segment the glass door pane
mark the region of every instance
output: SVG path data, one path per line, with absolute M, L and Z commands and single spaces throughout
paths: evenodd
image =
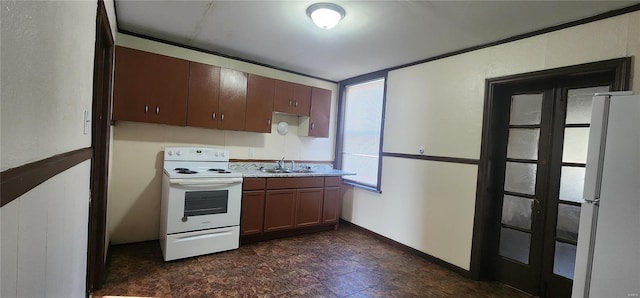
M 589 123 L 591 114 L 591 109 L 592 99 L 595 93 L 601 93 L 610 91 L 608 86 L 601 86 L 595 87 L 573 89 L 569 89 L 567 95 L 567 103 L 566 124 L 580 124 Z
M 559 195 L 559 201 L 570 201 L 578 203 L 582 202 L 583 196 L 584 179 L 585 173 L 585 168 L 583 167 L 563 166 L 561 170 L 561 177 Z
M 510 128 L 509 132 L 507 152 L 507 158 L 536 160 L 538 156 L 538 145 L 540 132 L 540 128 Z
M 511 96 L 509 131 L 507 138 L 507 152 L 505 168 L 504 189 L 499 248 L 498 252 L 500 256 L 522 264 L 529 264 L 532 234 L 532 218 L 536 185 L 538 152 L 539 143 L 543 93 L 525 94 Z
M 579 163 L 586 164 L 587 146 L 589 134 L 589 127 L 565 127 L 564 137 L 563 156 L 562 161 L 568 163 Z
M 505 195 L 503 199 L 503 206 L 502 217 L 501 221 L 503 225 L 521 228 L 522 229 L 530 229 L 531 227 L 532 218 L 533 200 L 529 198 L 527 198 L 509 195 Z
M 557 202 L 557 210 L 555 244 L 554 248 L 553 273 L 573 280 L 580 211 L 580 204 L 583 199 L 583 193 L 586 157 L 591 111 L 592 100 L 594 93 L 610 91 L 608 86 L 571 89 L 567 91 L 567 103 L 564 130 L 559 196 Z
M 510 114 L 510 125 L 539 125 L 541 120 L 541 110 L 543 97 L 543 93 L 538 93 L 534 94 L 524 94 L 512 96 Z

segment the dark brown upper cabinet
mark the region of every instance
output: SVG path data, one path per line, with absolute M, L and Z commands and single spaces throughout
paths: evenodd
M 276 80 L 275 85 L 274 100 L 273 111 L 298 115 L 303 116 L 309 116 L 311 97 L 311 87 L 309 86 L 284 81 Z
M 293 94 L 293 114 L 304 116 L 310 116 L 311 94 L 311 87 L 309 86 L 294 83 Z
M 331 102 L 331 91 L 329 90 L 313 87 L 312 90 L 311 106 L 310 111 L 310 117 L 301 122 L 300 129 L 300 135 L 318 137 L 328 137 L 330 120 Z
M 273 79 L 243 72 L 171 57 L 124 47 L 116 46 L 116 55 L 113 110 L 113 120 L 121 120 L 220 129 L 270 133 L 272 126 L 272 112 L 280 112 L 301 116 L 299 132 L 300 136 L 328 137 L 331 102 L 331 91 L 300 84 Z
M 224 68 L 220 68 L 220 88 L 219 99 L 220 121 L 220 128 L 228 130 L 244 130 L 245 123 L 247 86 L 247 75 L 243 72 Z
M 219 109 L 220 77 L 220 67 L 193 62 L 190 62 L 189 77 L 189 89 L 188 110 L 187 125 L 192 126 L 210 128 L 218 128 L 220 113 Z
M 113 120 L 121 120 L 186 126 L 187 104 L 187 96 L 189 61 L 128 48 L 116 46 L 116 55 L 113 110 Z
M 230 130 L 244 130 L 247 83 L 247 78 L 245 73 L 233 70 L 195 62 L 190 62 L 189 91 L 188 116 L 187 124 L 190 126 L 225 129 Z
M 274 102 L 274 96 L 275 80 L 257 75 L 249 74 L 248 79 L 246 106 L 245 130 L 254 132 L 269 133 L 271 132 L 272 114 L 272 109 Z

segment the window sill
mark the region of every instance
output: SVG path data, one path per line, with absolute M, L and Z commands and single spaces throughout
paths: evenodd
M 342 183 L 345 184 L 355 187 L 374 192 L 381 194 L 382 193 L 381 189 L 375 186 L 373 186 L 354 181 L 346 179 L 343 178 L 343 179 Z

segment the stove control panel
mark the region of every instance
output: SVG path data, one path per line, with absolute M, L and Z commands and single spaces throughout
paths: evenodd
M 216 148 L 187 147 L 186 147 L 166 147 L 164 153 L 164 160 L 172 160 L 195 161 L 229 161 L 229 154 L 228 150 Z

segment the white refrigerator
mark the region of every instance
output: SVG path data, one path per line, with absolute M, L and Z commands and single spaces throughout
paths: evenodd
M 572 297 L 608 298 L 613 297 L 638 297 L 640 293 L 640 95 L 633 95 L 629 92 L 597 93 L 593 99 L 584 188 L 584 201 L 581 208 L 574 280 L 573 284 Z

